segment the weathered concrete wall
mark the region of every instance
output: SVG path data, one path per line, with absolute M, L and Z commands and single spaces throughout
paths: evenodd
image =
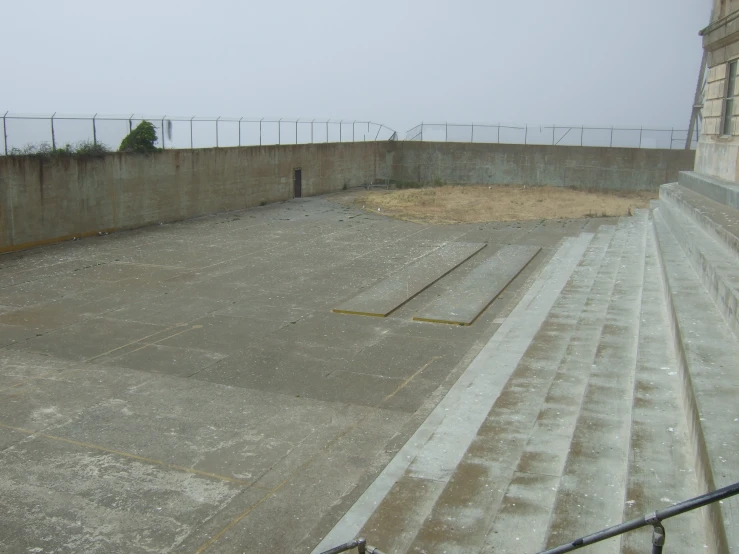
M 0 157 L 0 252 L 113 230 L 138 227 L 154 223 L 174 221 L 222 211 L 241 209 L 293 198 L 293 170 L 301 167 L 303 196 L 322 194 L 383 179 L 470 184 L 524 184 L 619 190 L 657 189 L 660 184 L 677 180 L 678 171 L 693 169 L 692 151 L 555 146 L 409 142 L 365 142 L 353 143 L 176 150 L 147 155 L 113 153 L 102 158 L 68 158 Z
M 535 145 L 405 142 L 393 144 L 392 161 L 392 177 L 398 181 L 427 182 L 442 181 L 450 184 L 527 185 L 545 185 L 592 189 L 619 190 L 657 190 L 661 184 L 677 181 L 679 171 L 693 169 L 694 151 Z
M 322 194 L 341 189 L 345 185 L 354 186 L 387 176 L 383 162 L 387 143 L 356 143 L 173 150 L 149 155 L 111 154 L 101 158 L 56 158 L 44 160 L 32 157 L 0 157 L 0 252 L 18 249 L 98 232 L 138 227 L 153 223 L 174 221 L 205 214 L 245 208 L 293 198 L 293 169 L 302 168 L 302 196 Z

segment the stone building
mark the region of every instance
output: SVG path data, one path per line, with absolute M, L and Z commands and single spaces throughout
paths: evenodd
M 703 127 L 696 155 L 695 170 L 701 173 L 737 182 L 739 178 L 739 89 L 737 85 L 737 67 L 739 63 L 739 0 L 714 0 L 711 23 L 701 31 L 706 61 L 707 76 L 703 91 Z

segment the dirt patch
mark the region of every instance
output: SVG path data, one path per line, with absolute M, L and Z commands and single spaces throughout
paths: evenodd
M 558 187 L 492 186 L 464 185 L 404 190 L 375 190 L 343 193 L 333 196 L 333 200 L 343 204 L 362 208 L 368 211 L 415 222 L 445 224 L 496 221 L 513 221 L 537 219 L 551 219 L 624 216 L 632 214 L 634 209 L 649 207 L 649 201 L 658 197 L 658 192 L 632 192 L 624 193 L 590 192 Z

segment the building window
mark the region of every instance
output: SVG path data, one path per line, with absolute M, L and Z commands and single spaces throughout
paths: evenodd
M 732 135 L 732 123 L 734 108 L 733 109 L 734 99 L 734 95 L 737 67 L 737 59 L 728 64 L 727 84 L 724 97 L 722 126 L 721 135 Z

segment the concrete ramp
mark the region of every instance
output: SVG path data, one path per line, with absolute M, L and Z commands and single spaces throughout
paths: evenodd
M 486 246 L 486 243 L 472 243 L 450 242 L 429 253 L 333 309 L 332 312 L 368 316 L 385 317 L 402 305 L 440 279 Z
M 492 257 L 475 268 L 458 286 L 444 294 L 431 303 L 418 315 L 412 318 L 417 321 L 463 325 L 471 325 L 477 318 L 500 294 L 507 286 L 528 264 L 542 248 L 535 246 L 514 246 L 510 245 L 502 248 Z

